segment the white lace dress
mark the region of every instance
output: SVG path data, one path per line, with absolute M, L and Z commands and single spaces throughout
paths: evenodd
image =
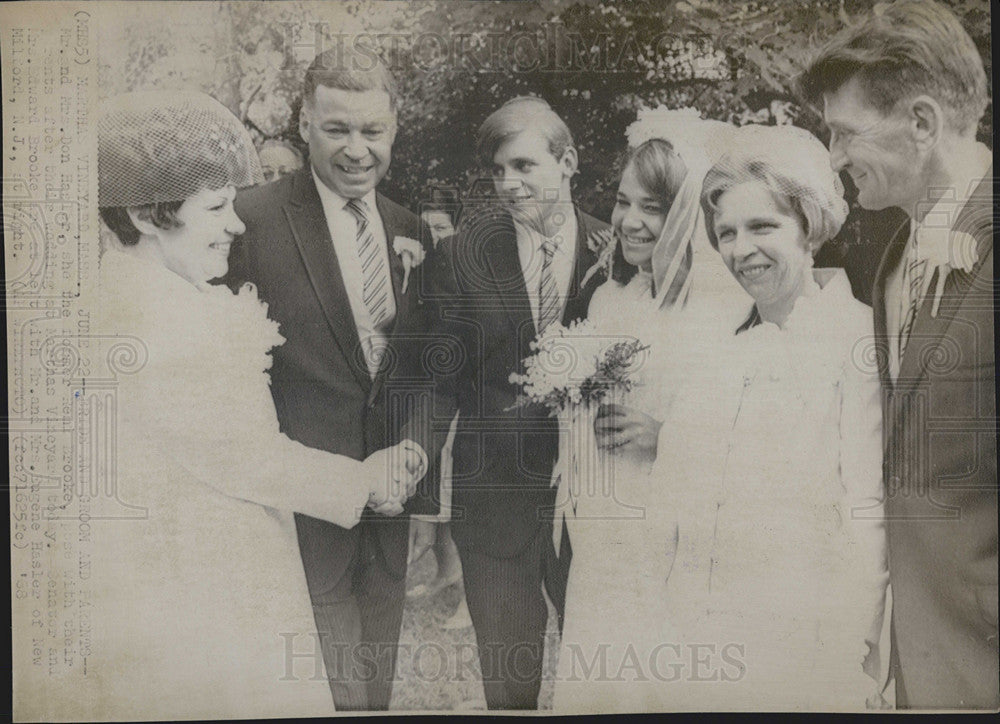
M 140 370 L 120 376 L 107 398 L 117 411 L 117 497 L 126 504 L 146 509 L 142 520 L 93 521 L 93 650 L 84 671 L 54 694 L 74 717 L 100 719 L 266 718 L 327 715 L 334 711 L 318 643 L 292 515 L 296 510 L 348 527 L 356 523 L 369 494 L 362 463 L 302 446 L 280 434 L 268 386 L 269 349 L 284 341 L 251 287 L 236 295 L 221 286 L 201 291 L 163 267 L 111 250 L 101 259 L 101 332 L 137 349 Z M 53 717 L 62 711 L 54 700 Z
M 871 309 L 854 299 L 843 270 L 814 271 L 821 289 L 799 299 L 783 328 L 765 322 L 734 336 L 691 367 L 692 376 L 673 402 L 661 434 L 654 476 L 667 490 L 665 513 L 677 516 L 677 549 L 662 602 L 668 637 L 683 647 L 686 662 L 678 681 L 666 685 L 672 707 L 686 709 L 864 709 L 877 684 L 862 671 L 868 641 L 880 641 L 888 575 L 882 502 L 880 390 L 873 358 Z
M 663 638 L 663 600 L 674 521 L 660 512 L 664 484 L 650 476 L 650 465 L 623 455 L 605 456 L 604 479 L 582 485 L 566 515 L 572 550 L 563 633 L 555 687 L 554 710 L 560 713 L 645 711 L 664 707 L 662 685 L 649 674 L 649 658 Z M 633 391 L 614 401 L 663 421 L 665 407 L 676 390 L 678 376 L 676 348 L 689 335 L 681 330 L 696 329 L 703 340 L 721 335 L 742 310 L 744 295 L 720 275 L 722 292 L 702 275 L 693 287 L 692 299 L 706 299 L 680 312 L 663 309 L 651 293 L 651 274 L 639 271 L 626 286 L 610 280 L 595 291 L 587 317 L 600 335 L 635 337 L 650 348 L 641 367 L 633 376 Z M 708 264 L 707 274 L 728 273 L 714 254 L 717 269 Z

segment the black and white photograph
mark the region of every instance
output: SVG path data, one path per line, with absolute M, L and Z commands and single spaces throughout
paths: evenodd
M 0 6 L 3 125 L 3 219 L 8 369 L 13 721 L 150 721 L 300 718 L 354 714 L 633 714 L 659 712 L 998 712 L 998 524 L 991 5 L 987 0 L 441 0 L 58 2 L 24 0 Z

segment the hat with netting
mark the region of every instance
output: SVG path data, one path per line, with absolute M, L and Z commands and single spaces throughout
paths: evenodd
M 263 179 L 258 158 L 249 134 L 244 126 L 225 106 L 206 94 L 194 91 L 148 91 L 124 94 L 111 99 L 98 124 L 98 159 L 99 203 L 100 207 L 123 207 L 184 200 L 207 188 L 216 189 L 228 186 L 243 187 L 260 183 Z
M 730 150 L 717 161 L 707 174 L 702 191 L 702 205 L 710 214 L 723 191 L 746 181 L 764 182 L 774 191 L 796 201 L 807 223 L 810 240 L 819 245 L 838 234 L 848 214 L 848 205 L 844 198 L 844 187 L 837 173 L 832 169 L 829 152 L 819 139 L 807 130 L 790 125 L 768 126 L 751 124 L 738 129 L 732 139 Z M 709 227 L 710 241 L 715 245 L 714 231 Z

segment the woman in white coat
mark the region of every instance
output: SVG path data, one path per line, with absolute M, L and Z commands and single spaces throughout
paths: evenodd
M 848 211 L 839 179 L 830 169 L 828 152 L 814 136 L 796 127 L 753 127 L 740 128 L 733 147 L 707 174 L 701 196 L 709 238 L 730 271 L 755 302 L 724 345 L 708 347 L 689 342 L 686 381 L 677 390 L 659 438 L 660 452 L 653 475 L 665 489 L 660 515 L 676 521 L 669 543 L 676 546 L 663 598 L 664 637 L 678 644 L 683 655 L 677 680 L 663 687 L 671 706 L 688 709 L 858 710 L 878 701 L 888 652 L 882 635 L 888 574 L 883 509 L 880 388 L 874 363 L 871 309 L 855 299 L 843 269 L 813 269 L 812 256 L 842 225 Z
M 118 497 L 138 518 L 92 521 L 92 651 L 76 681 L 50 682 L 50 716 L 95 719 L 155 719 L 292 717 L 330 714 L 334 712 L 299 554 L 293 512 L 300 512 L 351 528 L 366 506 L 394 515 L 421 474 L 422 454 L 406 441 L 360 462 L 306 447 L 280 434 L 268 387 L 269 350 L 284 340 L 251 286 L 235 294 L 208 281 L 225 275 L 230 244 L 244 229 L 232 206 L 236 188 L 260 181 L 260 168 L 246 129 L 221 104 L 200 93 L 128 94 L 115 100 L 99 125 L 99 193 L 102 219 L 117 238 L 101 259 L 99 319 L 102 337 L 132 355 L 130 374 L 120 374 L 105 403 L 114 407 Z

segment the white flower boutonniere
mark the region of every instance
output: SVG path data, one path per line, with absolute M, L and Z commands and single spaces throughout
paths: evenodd
M 598 256 L 597 262 L 587 270 L 580 284 L 581 288 L 585 286 L 592 276 L 603 269 L 605 279 L 609 279 L 612 273 L 614 254 L 617 243 L 617 238 L 612 229 L 609 228 L 591 233 L 587 239 L 588 248 Z
M 393 241 L 393 249 L 395 253 L 401 257 L 404 269 L 404 276 L 402 286 L 402 293 L 406 293 L 410 271 L 421 264 L 425 257 L 425 251 L 423 246 L 417 240 L 401 236 L 396 236 Z
M 928 271 L 932 274 L 935 269 L 938 271 L 931 314 L 936 318 L 947 277 L 952 270 L 959 269 L 967 273 L 971 272 L 978 260 L 975 238 L 963 232 L 953 232 L 947 245 L 931 246 L 932 253 L 927 257 Z

